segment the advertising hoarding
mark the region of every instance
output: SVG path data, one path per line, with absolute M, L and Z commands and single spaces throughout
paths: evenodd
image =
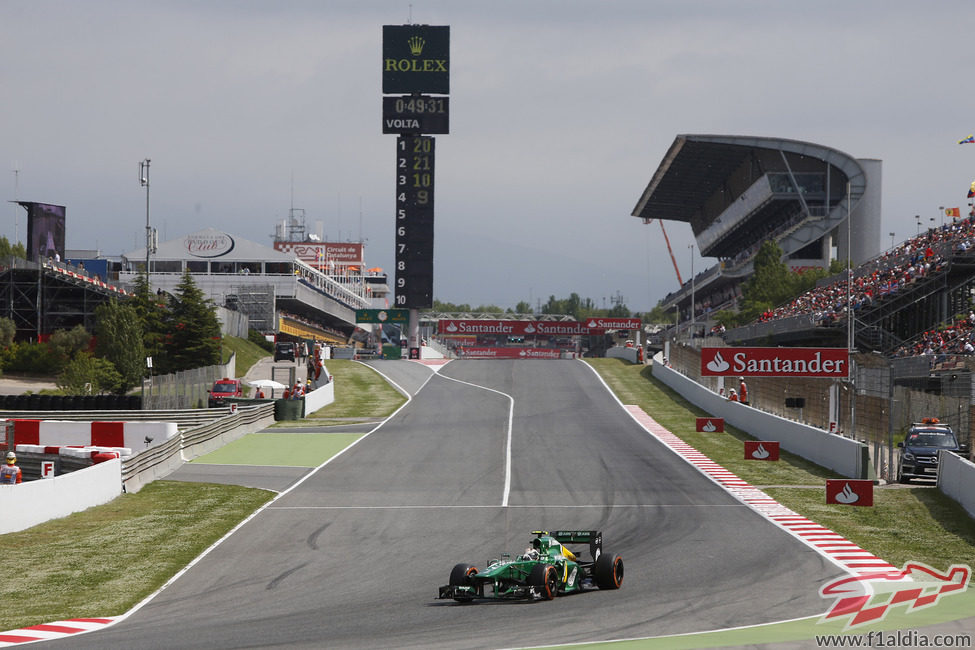
M 518 336 L 530 335 L 553 336 L 565 336 L 602 334 L 608 329 L 622 329 L 617 327 L 607 328 L 609 322 L 620 323 L 622 319 L 590 319 L 585 322 L 569 321 L 532 321 L 498 320 L 441 319 L 438 323 L 438 333 L 446 335 L 495 335 Z
M 36 261 L 58 258 L 63 260 L 65 253 L 65 206 L 33 202 L 18 202 L 28 211 L 27 236 L 27 255 L 29 260 Z
M 846 378 L 849 374 L 849 351 L 844 348 L 762 348 L 740 347 L 708 348 L 701 349 L 701 376 L 795 377 Z
M 382 94 L 419 93 L 449 94 L 449 60 L 450 26 L 412 25 L 384 25 L 383 29 Z
M 300 260 L 316 268 L 322 269 L 327 266 L 330 262 L 336 265 L 364 265 L 364 247 L 362 243 L 299 242 L 275 241 L 273 245 L 274 249 L 286 253 L 292 253 Z

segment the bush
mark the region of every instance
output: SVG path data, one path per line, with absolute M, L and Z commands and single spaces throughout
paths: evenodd
M 273 352 L 273 343 L 267 340 L 261 332 L 253 329 L 249 329 L 248 334 L 248 341 L 252 342 L 268 352 Z
M 16 326 L 13 320 L 6 318 L 0 318 L 0 346 L 8 347 L 13 343 L 16 333 Z
M 59 355 L 54 352 L 47 343 L 15 343 L 9 347 L 10 355 L 4 368 L 4 370 L 28 373 L 39 375 L 51 375 L 57 373 L 61 368 L 62 361 Z
M 112 363 L 106 359 L 96 358 L 87 352 L 81 352 L 70 362 L 66 366 L 64 370 L 57 378 L 57 385 L 67 394 L 79 395 L 86 394 L 98 394 L 116 392 L 122 382 L 122 378 Z

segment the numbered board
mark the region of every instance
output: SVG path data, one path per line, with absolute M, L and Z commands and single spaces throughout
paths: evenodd
M 434 188 L 434 163 L 435 141 L 433 137 L 417 135 L 403 135 L 397 138 L 396 187 L 396 238 L 394 307 L 406 309 L 427 309 L 433 307 Z

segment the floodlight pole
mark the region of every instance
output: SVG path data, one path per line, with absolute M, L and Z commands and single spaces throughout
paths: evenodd
M 695 304 L 695 291 L 694 260 L 694 243 L 688 245 L 691 252 L 691 327 L 690 338 L 693 340 L 696 325 Z
M 853 273 L 852 268 L 852 231 L 851 198 L 850 196 L 851 186 L 849 182 L 847 184 L 847 289 L 847 309 L 848 341 L 848 350 L 852 355 L 854 342 L 853 331 L 852 292 Z
M 851 183 L 847 182 L 846 190 L 847 196 L 847 301 L 848 355 L 850 360 L 848 366 L 850 385 L 850 437 L 856 440 L 855 427 L 856 401 L 856 376 L 855 363 L 852 358 L 855 351 L 854 346 L 854 319 L 852 305 L 852 287 L 853 281 L 852 258 L 852 219 L 851 196 Z
M 152 235 L 150 223 L 149 176 L 150 159 L 147 158 L 140 162 L 140 180 L 141 184 L 146 190 L 146 267 L 145 265 L 146 276 L 147 294 L 150 290 L 150 257 L 152 246 Z

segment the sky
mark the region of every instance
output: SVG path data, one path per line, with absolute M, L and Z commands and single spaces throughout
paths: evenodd
M 150 158 L 150 221 L 165 242 L 209 226 L 270 247 L 275 227 L 295 208 L 303 211 L 309 232 L 321 230 L 326 240 L 366 242 L 366 265 L 394 270 L 395 136 L 381 134 L 382 26 L 411 23 L 450 26 L 450 134 L 436 136 L 434 296 L 440 301 L 509 307 L 577 294 L 607 308 L 619 298 L 633 311 L 646 311 L 680 286 L 658 224 L 645 225 L 630 214 L 677 134 L 757 135 L 809 141 L 883 163 L 881 249 L 917 234 L 917 219 L 940 222 L 939 206 L 967 208 L 967 191 L 975 176 L 975 144 L 957 144 L 975 130 L 968 0 L 757 1 L 553 0 L 334 1 L 0 0 L 0 180 L 4 198 L 66 205 L 66 247 L 116 256 L 145 246 L 146 192 L 139 182 L 139 161 Z M 717 262 L 697 255 L 688 223 L 665 222 L 680 274 L 686 278 Z M 0 211 L 0 235 L 26 240 L 26 211 L 6 201 Z

